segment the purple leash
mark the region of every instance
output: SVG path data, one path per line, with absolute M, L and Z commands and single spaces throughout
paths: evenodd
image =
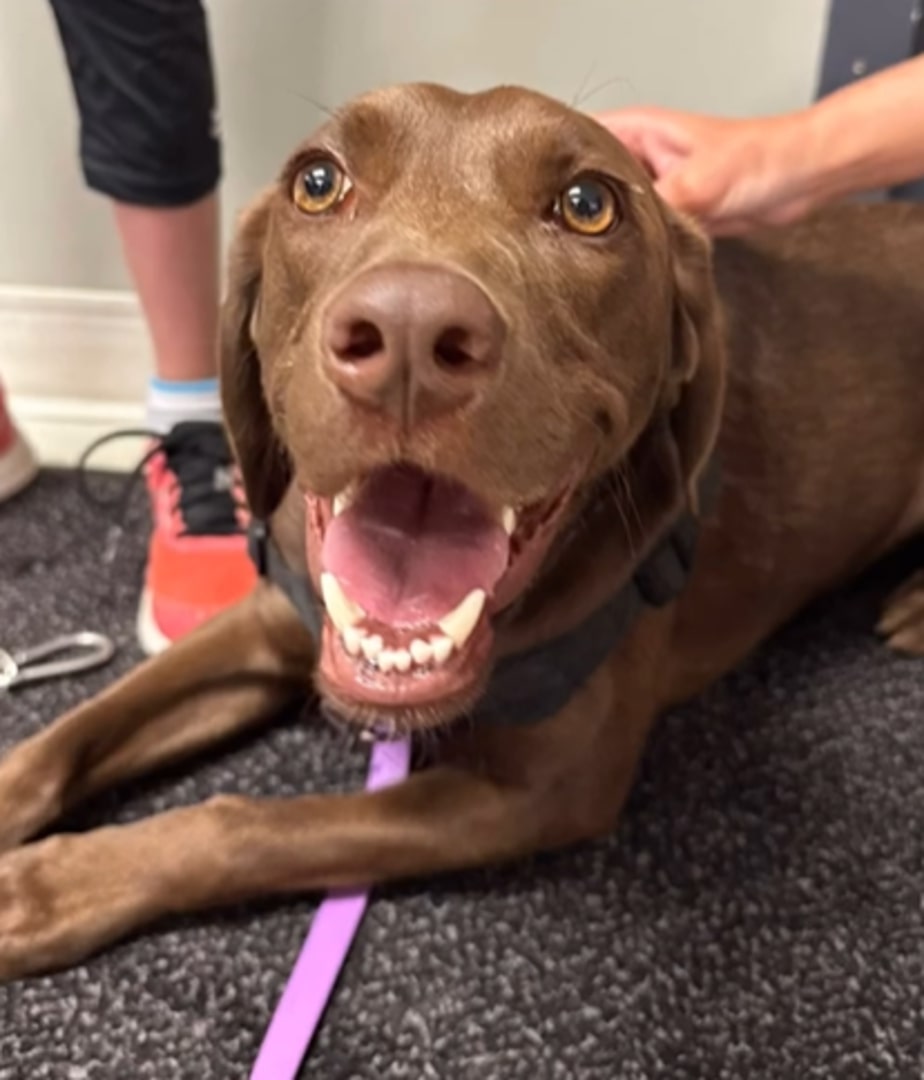
M 271 1020 L 250 1076 L 250 1080 L 295 1080 L 344 964 L 368 904 L 369 891 L 330 895 L 320 904 L 292 972 Z M 406 778 L 410 768 L 411 740 L 379 741 L 373 745 L 365 790 L 373 791 L 392 785 Z

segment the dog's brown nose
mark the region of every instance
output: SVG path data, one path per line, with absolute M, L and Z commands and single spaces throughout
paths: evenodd
M 330 306 L 325 323 L 325 358 L 330 378 L 349 398 L 386 412 L 407 426 L 451 411 L 465 404 L 499 366 L 505 333 L 504 321 L 491 301 L 476 284 L 455 271 L 439 267 L 394 263 L 367 271 L 350 283 Z

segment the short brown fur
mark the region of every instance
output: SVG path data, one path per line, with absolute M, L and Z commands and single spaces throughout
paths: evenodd
M 598 835 L 616 823 L 652 722 L 663 709 L 696 693 L 734 666 L 808 601 L 843 582 L 924 526 L 924 208 L 896 205 L 834 208 L 801 225 L 716 248 L 664 206 L 631 156 L 593 121 L 538 95 L 508 88 L 470 97 L 432 86 L 384 90 L 349 105 L 300 151 L 242 219 L 234 246 L 222 323 L 222 378 L 227 421 L 254 512 L 267 518 L 290 566 L 306 571 L 303 489 L 330 496 L 354 476 L 384 461 L 403 460 L 458 478 L 494 506 L 544 497 L 580 462 L 582 474 L 567 526 L 530 590 L 496 620 L 496 657 L 545 640 L 574 625 L 626 579 L 654 541 L 696 497 L 697 480 L 713 454 L 723 467 L 719 504 L 706 515 L 692 579 L 677 603 L 641 616 L 610 657 L 557 716 L 528 728 L 445 728 L 439 762 L 381 793 L 261 801 L 225 796 L 129 825 L 26 842 L 82 798 L 262 722 L 311 688 L 316 649 L 286 599 L 269 585 L 11 752 L 0 767 L 0 978 L 71 964 L 158 917 L 270 894 L 357 885 L 484 864 Z M 459 414 L 409 427 L 356 411 L 323 375 L 322 321 L 331 300 L 366 268 L 396 261 L 446 264 L 478 283 L 504 317 L 509 332 L 500 371 Z M 624 221 L 611 235 L 591 242 L 565 233 L 547 213 L 555 195 L 576 173 L 609 176 L 620 190 Z M 355 182 L 355 211 L 307 222 L 288 198 L 294 171 L 314 147 L 337 155 Z M 924 578 L 920 573 L 888 604 L 880 629 L 895 648 L 924 655 Z M 464 702 L 435 703 L 426 723 L 445 724 Z M 587 500 L 608 477 L 613 497 Z M 339 701 L 358 723 L 369 717 Z

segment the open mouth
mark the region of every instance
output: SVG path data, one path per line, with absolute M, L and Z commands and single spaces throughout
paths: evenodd
M 379 468 L 353 483 L 332 500 L 307 495 L 307 547 L 312 576 L 324 602 L 325 614 L 319 673 L 324 689 L 342 704 L 384 709 L 465 704 L 479 689 L 487 673 L 493 640 L 491 618 L 515 600 L 528 586 L 547 551 L 572 489 L 569 484 L 549 498 L 527 506 L 505 506 L 495 511 L 463 484 L 407 464 Z

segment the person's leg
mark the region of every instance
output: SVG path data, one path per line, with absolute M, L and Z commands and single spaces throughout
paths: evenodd
M 219 211 L 217 195 L 212 191 L 189 205 L 173 207 L 151 207 L 114 201 L 114 212 L 126 262 L 136 287 L 154 348 L 157 375 L 150 380 L 147 398 L 147 422 L 151 428 L 164 433 L 184 420 L 217 420 L 221 414 L 217 393 L 217 350 Z
M 154 345 L 158 376 L 166 380 L 199 380 L 216 376 L 217 344 L 219 213 L 217 194 L 209 193 L 192 204 L 173 208 L 152 208 L 116 202 L 114 208 L 125 259 L 137 289 Z
M 241 527 L 242 514 L 231 482 L 231 456 L 221 426 L 217 381 L 218 213 L 217 188 L 220 176 L 220 144 L 215 125 L 215 94 L 206 16 L 198 0 L 51 0 L 73 83 L 80 116 L 80 157 L 88 187 L 112 199 L 125 258 L 138 292 L 154 347 L 157 373 L 150 383 L 147 405 L 148 425 L 162 436 L 161 450 L 147 468 L 154 524 L 139 620 L 139 636 L 146 652 L 156 651 L 250 590 L 254 580 Z

